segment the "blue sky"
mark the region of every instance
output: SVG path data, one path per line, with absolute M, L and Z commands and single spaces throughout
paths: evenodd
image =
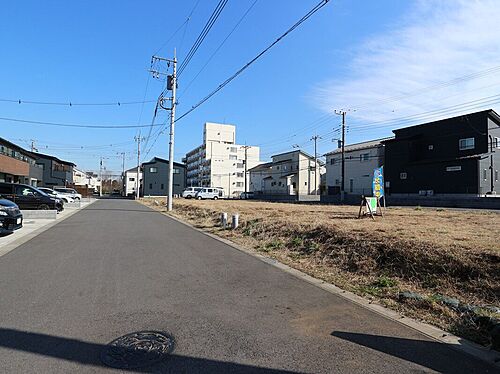
M 291 34 L 220 93 L 177 124 L 175 159 L 180 160 L 185 153 L 202 142 L 202 124 L 206 121 L 236 124 L 238 142 L 261 146 L 262 159 L 266 160 L 271 154 L 289 150 L 294 143 L 312 152 L 311 136 L 316 133 L 324 136 L 319 145 L 320 154 L 332 150 L 340 118 L 332 113 L 334 109 L 348 108 L 348 143 L 391 135 L 391 129 L 463 111 L 498 105 L 494 98 L 465 106 L 461 104 L 495 95 L 500 85 L 500 73 L 494 69 L 500 53 L 497 41 L 499 6 L 495 1 L 361 1 L 334 0 Z M 184 22 L 197 1 L 61 1 L 18 1 L 2 3 L 0 78 L 0 99 L 16 99 L 55 102 L 91 103 L 139 101 L 156 98 L 163 87 L 163 82 L 149 77 L 148 70 L 152 53 L 170 57 L 176 47 L 181 63 L 218 1 L 200 0 L 188 23 Z M 316 4 L 319 0 L 258 0 L 233 34 L 186 92 L 185 88 L 254 0 L 229 0 L 219 19 L 180 79 L 178 114 L 182 114 L 271 42 Z M 54 127 L 0 121 L 0 136 L 24 146 L 34 139 L 39 150 L 72 161 L 85 170 L 98 170 L 101 155 L 109 171 L 121 172 L 121 152 L 126 152 L 126 168 L 136 164 L 134 136 L 138 135 L 138 129 L 89 129 Z M 111 106 L 61 106 L 0 103 L 0 117 L 80 124 L 119 125 L 150 124 L 155 104 Z M 167 158 L 168 153 L 167 133 L 150 137 L 147 159 L 156 156 Z M 177 34 L 165 43 L 183 23 Z M 148 128 L 142 130 L 142 137 L 148 134 Z M 164 112 L 157 121 L 166 119 Z

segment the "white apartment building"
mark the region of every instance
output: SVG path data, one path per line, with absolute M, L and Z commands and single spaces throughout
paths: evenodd
M 325 167 L 319 160 L 315 161 L 314 157 L 300 150 L 293 151 L 271 156 L 272 160 L 271 162 L 259 165 L 253 168 L 249 171 L 250 177 L 250 191 L 256 194 L 303 195 L 311 195 L 320 194 L 321 175 L 325 173 Z
M 232 197 L 238 197 L 241 193 L 245 191 L 245 159 L 247 170 L 259 164 L 260 162 L 260 151 L 259 147 L 253 146 L 236 145 L 236 129 L 234 125 L 230 125 L 206 122 L 204 125 L 203 144 L 194 149 L 186 154 L 184 161 L 186 165 L 186 186 L 197 186 L 218 187 L 224 190 L 225 196 Z M 249 191 L 249 179 L 247 174 L 247 191 Z
M 382 142 L 391 138 L 381 139 L 363 142 L 345 146 L 345 171 L 344 190 L 346 193 L 360 195 L 371 195 L 374 169 L 384 165 L 384 146 Z M 326 154 L 326 182 L 328 194 L 333 195 L 340 194 L 341 186 L 342 150 L 339 148 Z
M 123 182 L 123 187 L 122 194 L 125 196 L 135 196 L 136 193 L 137 183 L 139 183 L 139 191 L 141 191 L 142 186 L 142 182 L 143 174 L 141 169 L 139 175 L 139 181 L 137 181 L 137 167 L 135 167 L 125 171 L 124 175 L 122 176 Z

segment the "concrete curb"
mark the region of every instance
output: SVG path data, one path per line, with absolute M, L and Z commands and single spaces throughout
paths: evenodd
M 56 220 L 57 218 L 57 210 L 21 210 L 22 215 L 23 213 L 23 218 L 24 220 L 29 219 L 45 219 Z
M 178 222 L 231 247 L 237 250 L 245 253 L 266 263 L 333 294 L 341 297 L 355 304 L 419 332 L 434 340 L 445 344 L 451 348 L 461 353 L 465 353 L 490 364 L 494 367 L 500 369 L 500 352 L 492 351 L 472 342 L 454 335 L 436 327 L 408 317 L 402 316 L 398 313 L 374 302 L 370 301 L 351 292 L 343 290 L 335 285 L 322 281 L 271 258 L 259 254 L 245 248 L 227 239 L 222 238 L 198 228 L 174 216 L 160 212 Z
M 86 208 L 98 200 L 93 200 L 88 203 L 84 208 L 72 211 L 63 217 L 53 220 L 52 222 L 41 227 L 36 230 L 9 243 L 0 249 L 0 257 L 4 256 L 19 246 L 29 241 L 45 231 L 49 229 L 68 218 Z

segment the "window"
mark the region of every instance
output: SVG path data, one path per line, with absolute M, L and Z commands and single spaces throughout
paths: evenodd
M 237 155 L 229 155 L 229 160 L 237 160 Z
M 236 182 L 236 187 L 243 187 L 244 183 L 242 182 Z
M 279 170 L 280 168 L 281 167 L 277 166 L 276 169 Z
M 428 150 L 433 150 L 433 145 L 428 145 Z
M 498 170 L 495 170 L 495 181 L 498 181 L 499 177 L 498 179 L 499 174 Z
M 335 158 L 331 158 L 330 160 L 330 164 L 333 165 L 335 165 L 336 161 L 336 159 Z
M 282 186 L 282 182 L 281 181 L 277 184 L 280 186 Z
M 164 183 L 163 185 L 162 183 L 160 189 L 162 189 L 163 191 L 164 187 Z
M 127 179 L 131 182 L 134 182 L 135 180 L 135 178 L 133 177 L 131 177 Z
M 150 167 L 149 171 L 151 172 L 149 173 L 157 173 L 157 168 L 155 167 Z
M 231 147 L 230 150 L 230 152 L 235 153 L 237 152 L 237 147 Z
M 340 183 L 339 179 L 336 179 L 335 181 L 335 185 L 339 185 Z
M 465 150 L 474 149 L 475 147 L 475 138 L 466 138 L 464 139 L 460 139 L 459 142 L 459 150 Z
M 236 173 L 237 178 L 238 177 L 242 177 L 240 178 L 244 177 L 244 173 L 240 172 Z
M 308 181 L 304 182 L 304 185 L 307 186 L 307 182 Z
M 350 192 L 352 193 L 354 189 L 354 180 L 352 179 L 350 179 L 350 185 L 349 189 L 350 187 Z
M 244 168 L 244 164 L 243 163 L 239 163 L 235 166 L 237 166 L 237 168 Z
M 483 169 L 483 179 L 486 180 L 487 180 L 487 169 Z
M 401 172 L 400 175 L 400 179 L 402 180 L 406 180 L 407 178 L 407 173 L 405 172 Z
M 149 189 L 152 189 L 152 183 L 149 184 Z
M 361 162 L 365 161 L 368 161 L 369 159 L 369 153 L 362 153 L 364 154 L 360 154 L 360 160 Z
M 180 169 L 176 168 L 173 169 L 173 174 L 180 174 Z

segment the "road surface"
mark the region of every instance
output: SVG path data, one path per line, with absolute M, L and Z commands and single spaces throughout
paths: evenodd
M 307 283 L 133 201 L 100 200 L 0 258 L 0 373 L 50 373 L 123 372 L 101 364 L 100 355 L 106 344 L 118 337 L 136 331 L 149 330 L 169 332 L 175 339 L 175 350 L 160 363 L 144 368 L 125 370 L 129 372 L 201 373 L 410 373 L 433 372 L 458 373 L 493 373 L 494 369 L 471 357 L 461 354 L 414 331 Z

